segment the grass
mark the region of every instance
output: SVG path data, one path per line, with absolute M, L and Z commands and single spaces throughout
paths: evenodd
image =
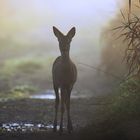
M 7 73 L 20 72 L 31 73 L 38 70 L 43 69 L 43 67 L 49 66 L 50 65 L 51 57 L 50 60 L 45 61 L 45 59 L 37 58 L 21 58 L 19 59 L 14 59 L 6 60 L 4 63 L 3 71 L 1 71 Z
M 111 112 L 117 114 L 119 114 L 120 117 L 125 116 L 128 118 L 128 117 L 132 118 L 130 117 L 139 116 L 140 114 L 140 107 L 139 109 L 140 103 L 140 85 L 139 87 L 140 83 L 140 80 L 139 80 L 132 79 L 128 80 L 124 83 L 120 85 L 119 92 L 119 94 L 117 96 L 113 97 L 113 103 L 110 107 Z
M 20 86 L 25 85 L 32 86 L 36 87 L 40 89 L 44 89 L 47 88 L 47 84 L 51 79 L 51 67 L 53 59 L 54 58 L 44 59 L 46 58 L 34 57 L 29 58 L 25 57 L 27 58 L 11 59 L 9 59 L 3 62 L 3 63 L 0 70 L 0 76 L 1 74 L 0 81 L 0 92 L 6 92 L 14 88 L 18 85 Z
M 27 85 L 19 85 L 21 86 L 16 86 L 12 89 L 6 92 L 0 92 L 0 101 L 12 99 L 15 100 L 16 99 L 20 99 L 27 98 L 32 94 L 38 91 L 38 89 L 34 87 Z
M 128 80 L 125 83 L 121 84 L 119 88 L 113 96 L 109 97 L 108 97 L 104 100 L 111 102 L 111 104 L 105 106 L 100 110 L 99 117 L 100 118 L 99 121 L 94 121 L 89 125 L 81 131 L 81 139 L 85 140 L 86 139 L 92 140 L 94 138 L 97 140 L 102 140 L 106 139 L 113 140 L 117 140 L 117 139 L 121 140 L 135 139 L 134 137 L 140 138 L 139 132 L 140 128 L 140 125 L 138 125 L 140 122 L 140 117 L 139 119 L 140 113 L 140 80 L 132 78 Z

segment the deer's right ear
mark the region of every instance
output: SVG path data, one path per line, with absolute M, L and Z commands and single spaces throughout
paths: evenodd
M 63 35 L 57 28 L 53 26 L 53 31 L 56 37 L 59 38 L 63 36 Z

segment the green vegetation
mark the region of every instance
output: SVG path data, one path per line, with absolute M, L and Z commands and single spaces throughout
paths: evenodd
M 22 85 L 20 86 L 16 86 L 12 89 L 6 92 L 1 92 L 0 95 L 0 101 L 11 99 L 17 99 L 26 98 L 30 96 L 31 94 L 35 93 L 38 89 L 34 87 L 26 85 Z
M 3 98 L 9 98 L 26 97 L 28 96 L 37 90 L 44 90 L 48 88 L 48 84 L 51 78 L 51 64 L 53 60 L 52 58 L 39 58 L 35 57 L 29 58 L 25 57 L 27 58 L 12 59 L 8 59 L 3 62 L 0 70 L 0 97 Z
M 125 119 L 131 118 L 130 119 L 135 116 L 136 117 L 138 117 L 140 114 L 140 107 L 139 109 L 140 103 L 140 80 L 132 78 L 132 79 L 126 81 L 125 83 L 121 84 L 119 90 L 119 94 L 118 94 L 114 97 L 113 98 L 113 103 L 110 107 L 110 111 L 116 115 L 118 116 L 116 117 L 125 117 Z
M 110 97 L 108 97 L 104 100 L 107 102 L 111 102 L 111 104 L 104 106 L 100 111 L 99 116 L 99 120 L 94 122 L 82 130 L 82 135 L 83 139 L 89 139 L 96 138 L 97 140 L 108 139 L 112 140 L 117 139 L 125 139 L 130 132 L 128 131 L 135 129 L 135 132 L 139 131 L 139 126 L 138 128 L 134 125 L 137 125 L 138 122 L 140 122 L 139 115 L 140 117 L 140 80 L 135 78 L 132 78 L 128 80 L 120 85 L 119 89 L 116 91 L 114 92 L 118 92 L 114 95 L 114 94 Z

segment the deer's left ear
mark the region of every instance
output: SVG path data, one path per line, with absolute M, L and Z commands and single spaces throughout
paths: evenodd
M 69 37 L 71 39 L 74 37 L 76 32 L 76 28 L 74 27 L 68 32 L 67 37 Z
M 54 33 L 57 38 L 60 38 L 64 36 L 63 33 L 60 32 L 57 28 L 53 26 L 53 31 Z

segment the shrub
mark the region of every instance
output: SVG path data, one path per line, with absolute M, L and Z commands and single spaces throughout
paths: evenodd
M 119 94 L 115 95 L 113 98 L 113 103 L 110 107 L 111 112 L 119 117 L 117 118 L 119 119 L 123 117 L 125 117 L 125 119 L 131 119 L 135 117 L 133 116 L 138 117 L 140 114 L 140 101 L 139 103 L 140 99 L 140 81 L 138 78 L 137 80 L 133 78 L 126 81 L 126 82 L 120 85 L 119 90 L 118 89 Z
M 117 91 L 119 93 L 110 97 L 108 97 L 105 99 L 107 102 L 111 100 L 112 103 L 108 105 L 104 106 L 99 114 L 101 114 L 101 120 L 96 122 L 95 120 L 89 125 L 80 132 L 80 138 L 81 140 L 90 139 L 102 140 L 107 139 L 111 140 L 124 139 L 128 139 L 128 134 L 130 137 L 131 135 L 130 139 L 133 139 L 134 135 L 135 134 L 136 137 L 139 137 L 139 133 L 132 133 L 130 135 L 130 131 L 134 128 L 136 132 L 139 132 L 139 127 L 135 126 L 135 123 L 132 122 L 140 122 L 140 117 L 139 119 L 140 113 L 140 80 L 132 78 L 128 80 L 126 82 L 122 83 Z
M 38 63 L 40 62 L 34 61 L 27 61 L 19 63 L 17 67 L 19 71 L 27 73 L 33 73 L 38 70 L 42 68 L 43 67 L 42 64 Z

